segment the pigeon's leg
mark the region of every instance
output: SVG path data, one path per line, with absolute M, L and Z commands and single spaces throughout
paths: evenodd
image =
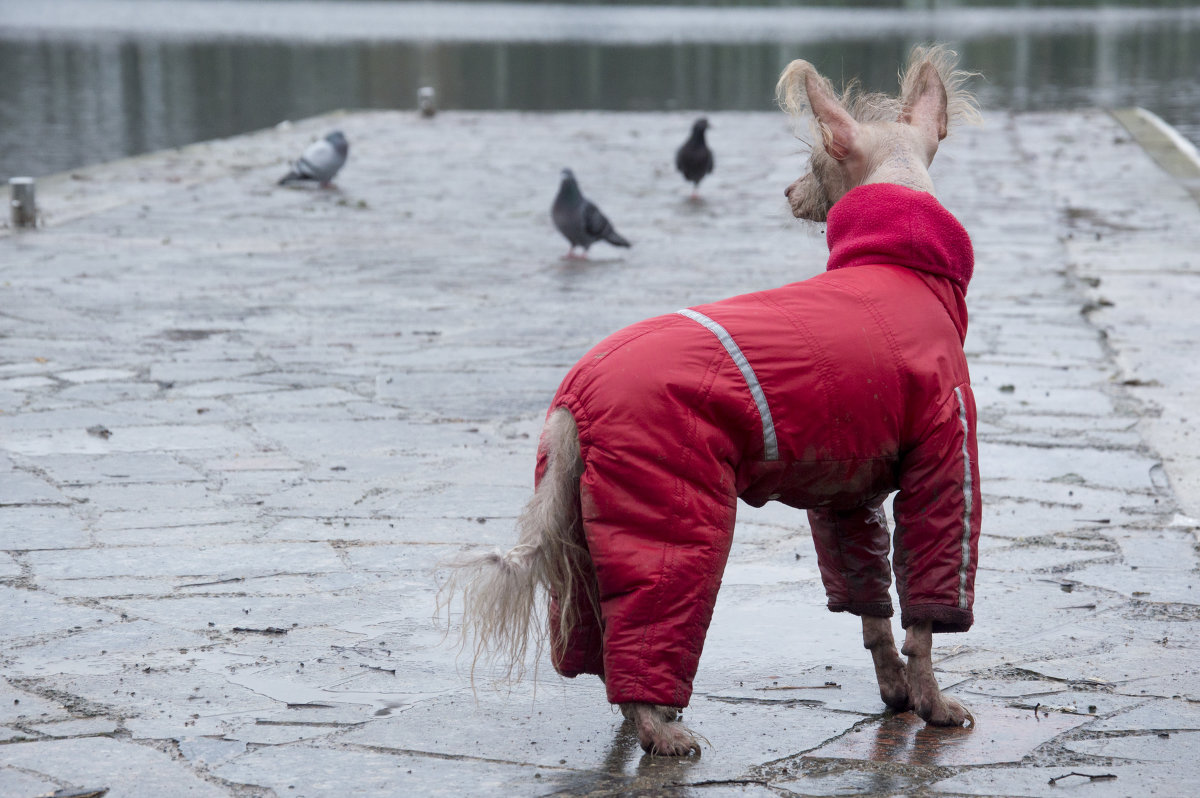
M 934 676 L 932 665 L 932 621 L 922 621 L 908 627 L 902 651 L 908 659 L 906 668 L 909 694 L 913 710 L 930 725 L 941 726 L 961 726 L 967 721 L 974 725 L 974 719 L 970 712 L 956 700 L 941 693 Z
M 693 733 L 680 722 L 677 708 L 660 705 L 632 702 L 620 704 L 620 709 L 624 717 L 634 724 L 642 748 L 651 755 L 666 756 L 685 756 L 693 753 L 700 754 L 701 749 Z
M 881 698 L 887 706 L 898 711 L 904 711 L 910 708 L 908 681 L 905 663 L 896 647 L 889 618 L 867 616 L 861 616 L 864 646 L 871 652 Z

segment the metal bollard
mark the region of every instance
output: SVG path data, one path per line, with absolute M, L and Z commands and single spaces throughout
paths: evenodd
M 418 107 L 422 116 L 427 118 L 432 117 L 436 114 L 436 94 L 433 87 L 426 86 L 418 89 Z
M 37 223 L 36 218 L 37 214 L 35 196 L 35 182 L 33 177 L 14 177 L 9 180 L 11 188 L 11 219 L 14 228 L 35 228 Z

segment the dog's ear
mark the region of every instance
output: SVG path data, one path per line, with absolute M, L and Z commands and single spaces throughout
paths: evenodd
M 902 97 L 903 109 L 899 117 L 899 122 L 914 126 L 940 141 L 946 137 L 948 129 L 948 101 L 946 88 L 938 71 L 932 63 L 927 61 L 920 64 L 917 74 L 906 96 Z
M 847 157 L 855 142 L 858 132 L 858 125 L 834 94 L 828 81 L 812 69 L 805 76 L 805 86 L 811 108 L 819 123 L 826 152 L 835 160 L 842 161 Z
M 840 161 L 848 156 L 858 135 L 858 125 L 841 103 L 828 80 L 819 74 L 809 62 L 799 59 L 790 63 L 783 73 L 777 85 L 777 96 L 781 105 L 790 112 L 798 115 L 807 105 L 815 116 L 822 136 L 823 149 L 834 159 Z

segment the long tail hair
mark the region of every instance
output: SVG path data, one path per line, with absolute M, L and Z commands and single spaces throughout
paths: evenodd
M 586 595 L 594 608 L 598 606 L 598 592 L 579 519 L 579 482 L 583 468 L 576 423 L 569 411 L 562 407 L 551 414 L 541 434 L 540 447 L 547 456 L 546 471 L 517 522 L 519 535 L 517 545 L 506 553 L 497 550 L 453 563 L 451 576 L 439 595 L 439 605 L 448 608 L 456 593 L 463 594 L 462 647 L 473 646 L 472 679 L 481 658 L 501 665 L 499 680 L 513 684 L 525 676 L 527 652 L 532 642 L 537 658 L 542 653 L 549 630 L 542 602 L 547 595 L 557 600 L 558 610 L 554 640 L 567 642 L 580 618 L 579 593 Z

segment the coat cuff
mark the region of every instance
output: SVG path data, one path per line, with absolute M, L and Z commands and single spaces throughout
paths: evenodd
M 933 633 L 965 632 L 969 630 L 973 623 L 973 612 L 969 610 L 947 605 L 930 604 L 903 607 L 901 614 L 901 624 L 904 629 L 924 621 L 932 621 L 932 629 Z
M 831 602 L 827 605 L 830 612 L 848 612 L 857 616 L 889 618 L 895 614 L 890 600 L 883 602 Z

